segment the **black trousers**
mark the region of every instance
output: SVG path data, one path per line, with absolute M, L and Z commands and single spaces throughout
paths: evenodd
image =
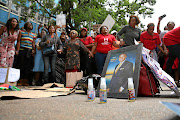
M 177 57 L 179 61 L 178 68 L 179 73 L 180 71 L 180 44 L 175 44 L 177 45 L 171 45 L 166 47 L 169 49 L 169 58 L 168 58 L 166 71 L 169 75 L 173 76 L 172 73 L 172 67 L 174 62 Z
M 95 74 L 96 72 L 96 66 L 95 59 L 93 58 L 89 58 L 88 54 L 82 54 L 81 52 L 80 57 L 80 70 L 84 71 L 83 72 L 83 76 L 85 77 L 91 74 Z
M 19 54 L 16 59 L 15 66 L 14 64 L 15 68 L 20 69 L 20 78 L 22 79 L 26 79 L 31 80 L 32 78 L 32 71 L 34 64 L 34 57 L 32 55 L 32 51 L 33 50 L 29 49 L 24 48 L 24 50 L 20 50 L 19 53 Z

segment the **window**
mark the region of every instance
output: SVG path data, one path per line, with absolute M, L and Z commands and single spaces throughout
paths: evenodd
M 24 14 L 28 12 L 28 10 L 23 7 L 21 9 L 21 16 L 26 15 Z
M 45 18 L 45 23 L 48 23 L 48 18 Z
M 16 5 L 17 4 L 12 4 L 11 9 L 11 11 L 17 14 L 18 14 L 18 9 Z
M 38 21 L 41 22 L 43 22 L 43 16 L 39 15 L 38 17 Z
M 8 6 L 9 0 L 0 0 L 0 4 L 5 5 L 3 6 Z

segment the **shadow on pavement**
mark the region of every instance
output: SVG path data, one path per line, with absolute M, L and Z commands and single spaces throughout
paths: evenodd
M 180 120 L 180 116 L 175 116 L 175 117 L 168 119 L 171 120 Z
M 0 99 L 1 100 L 9 100 L 22 99 L 31 99 L 29 98 L 22 98 L 14 96 L 2 96 Z

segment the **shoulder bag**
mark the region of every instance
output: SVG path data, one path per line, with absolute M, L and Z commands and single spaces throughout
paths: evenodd
M 53 45 L 48 47 L 44 47 L 42 51 L 43 55 L 47 55 L 45 56 L 51 55 L 55 53 L 55 47 L 57 40 L 56 41 L 56 36 L 54 36 L 53 40 L 55 37 L 55 44 L 53 44 Z

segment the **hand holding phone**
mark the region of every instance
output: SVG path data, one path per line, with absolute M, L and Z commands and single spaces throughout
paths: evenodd
M 166 14 L 163 15 L 158 18 L 161 20 L 165 17 L 166 17 Z

